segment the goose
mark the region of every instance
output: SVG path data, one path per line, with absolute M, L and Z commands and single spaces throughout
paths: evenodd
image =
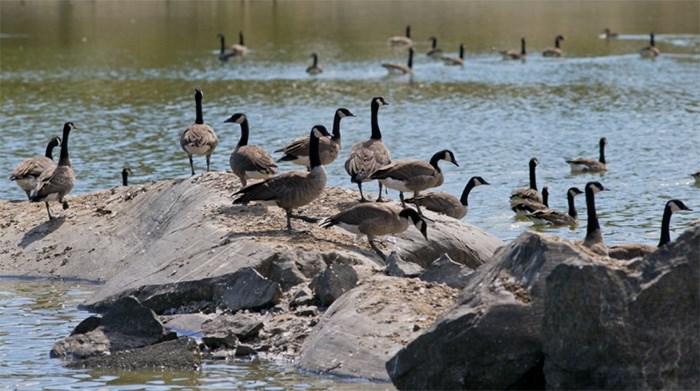
M 555 39 L 555 44 L 553 48 L 549 48 L 545 49 L 542 53 L 544 57 L 560 57 L 564 54 L 560 47 L 560 41 L 565 40 L 564 36 L 560 35 L 557 35 Z
M 690 174 L 694 179 L 696 185 L 700 185 L 700 171 Z
M 412 46 L 411 31 L 411 26 L 407 24 L 405 31 L 405 36 L 393 36 L 388 39 L 389 44 L 392 46 L 401 46 L 408 47 Z
M 74 185 L 75 177 L 70 161 L 68 147 L 68 140 L 70 131 L 77 128 L 72 122 L 65 122 L 62 134 L 59 161 L 57 165 L 49 168 L 41 173 L 37 180 L 35 187 L 31 190 L 29 198 L 31 202 L 44 202 L 49 216 L 49 220 L 55 219 L 50 213 L 49 201 L 58 201 L 62 204 L 63 210 L 68 209 L 69 205 L 64 199 L 65 195 L 71 191 Z
M 306 72 L 310 74 L 310 75 L 314 75 L 319 74 L 323 72 L 323 68 L 319 65 L 318 64 L 318 57 L 317 53 L 313 53 L 309 56 L 313 59 L 312 65 L 306 68 Z
M 238 56 L 243 56 L 247 54 L 247 48 L 244 43 L 244 38 L 242 30 L 239 34 L 239 42 L 228 47 L 228 51 L 225 50 L 225 39 L 223 34 L 219 33 L 217 36 L 220 40 L 220 50 L 219 59 L 226 60 L 231 57 Z
M 574 198 L 576 195 L 584 193 L 579 188 L 575 187 L 572 187 L 567 190 L 568 213 L 566 213 L 548 208 L 535 211 L 526 215 L 529 219 L 533 220 L 536 224 L 548 224 L 558 226 L 562 226 L 566 225 L 570 226 L 578 223 L 578 215 L 575 207 Z
M 414 193 L 414 204 L 421 215 L 420 202 L 419 195 L 420 191 L 439 186 L 443 183 L 444 177 L 438 163 L 439 160 L 444 160 L 452 163 L 456 166 L 459 166 L 453 154 L 450 150 L 443 150 L 434 154 L 428 162 L 420 160 L 401 160 L 395 161 L 378 169 L 370 175 L 370 179 L 376 179 L 385 186 L 399 191 L 401 203 L 404 208 L 406 207 L 403 194 L 410 191 Z
M 460 43 L 459 50 L 459 56 L 455 58 L 456 57 L 447 57 L 443 58 L 444 63 L 445 65 L 456 66 L 463 66 L 464 64 L 464 45 Z
M 597 160 L 589 158 L 580 158 L 565 160 L 571 166 L 571 171 L 576 172 L 602 172 L 607 171 L 607 167 L 606 163 L 604 150 L 607 143 L 606 137 L 602 137 L 599 141 L 599 159 Z
M 340 123 L 341 119 L 348 117 L 354 117 L 355 115 L 345 108 L 338 108 L 335 113 L 333 122 L 332 135 L 331 139 L 323 138 L 320 139 L 320 156 L 322 165 L 326 166 L 335 160 L 339 154 L 341 146 L 341 142 Z M 284 155 L 277 161 L 288 161 L 294 164 L 305 166 L 310 169 L 309 152 L 309 137 L 305 136 L 297 138 L 283 148 L 275 150 L 275 152 L 284 152 Z
M 404 200 L 408 203 L 415 203 L 416 198 L 421 205 L 434 212 L 443 214 L 456 219 L 461 219 L 468 213 L 468 197 L 472 189 L 477 186 L 486 185 L 490 184 L 479 176 L 473 176 L 467 183 L 459 199 L 447 192 L 427 192 L 422 194 L 417 197 L 411 197 Z
M 638 243 L 623 244 L 616 246 L 612 246 L 608 248 L 609 256 L 616 259 L 628 260 L 633 258 L 642 257 L 652 253 L 670 242 L 670 234 L 669 227 L 672 213 L 680 212 L 693 211 L 680 200 L 676 199 L 672 199 L 667 202 L 664 208 L 661 227 L 660 241 L 656 247 Z
M 310 171 L 291 171 L 276 175 L 238 190 L 234 195 L 241 195 L 232 203 L 237 204 L 246 204 L 251 201 L 257 201 L 270 202 L 285 210 L 287 222 L 287 230 L 293 231 L 291 223 L 292 209 L 306 205 L 316 199 L 324 190 L 327 179 L 326 173 L 319 156 L 319 137 L 331 137 L 324 125 L 315 125 L 310 132 Z M 299 215 L 294 218 L 304 218 Z
M 660 51 L 655 45 L 655 37 L 654 33 L 650 33 L 650 44 L 640 50 L 640 54 L 642 58 L 650 58 L 652 59 L 657 57 L 660 55 Z
M 519 52 L 514 50 L 508 50 L 499 52 L 503 57 L 504 60 L 520 60 L 525 61 L 527 56 L 526 49 L 526 44 L 525 37 L 521 37 L 521 48 Z
M 188 156 L 191 169 L 191 175 L 195 175 L 193 164 L 193 155 L 206 155 L 207 173 L 210 168 L 210 158 L 219 141 L 214 129 L 203 121 L 202 108 L 202 93 L 200 89 L 195 89 L 196 117 L 195 122 L 187 127 L 180 137 L 180 144 L 182 148 Z
M 378 248 L 374 242 L 376 237 L 392 234 L 396 234 L 404 232 L 408 227 L 410 222 L 419 230 L 427 241 L 427 223 L 416 211 L 410 208 L 399 209 L 392 205 L 372 203 L 373 204 L 357 204 L 326 219 L 319 225 L 324 228 L 329 228 L 333 226 L 337 226 L 346 230 L 359 236 L 366 235 L 370 247 L 385 261 L 387 256 Z
M 541 193 L 542 197 L 542 202 L 531 200 L 526 200 L 520 201 L 514 204 L 511 208 L 516 214 L 516 216 L 526 217 L 530 214 L 535 212 L 539 210 L 549 209 L 548 201 L 549 195 L 548 187 L 544 186 Z
M 542 194 L 537 190 L 536 179 L 536 167 L 539 163 L 536 158 L 531 158 L 529 162 L 529 181 L 530 185 L 529 188 L 520 188 L 515 190 L 511 193 L 510 200 L 511 206 L 515 206 L 515 205 L 524 201 L 535 201 L 543 204 Z
M 443 54 L 443 53 L 442 49 L 438 48 L 437 45 L 437 38 L 433 36 L 428 39 L 431 41 L 431 49 L 425 54 L 429 57 L 433 59 L 437 59 L 438 60 L 442 58 Z
M 582 244 L 598 255 L 608 256 L 608 250 L 605 244 L 597 215 L 595 204 L 595 194 L 601 191 L 608 191 L 600 182 L 593 181 L 587 183 L 585 186 L 585 193 L 587 209 L 587 232 Z
M 124 186 L 128 186 L 128 176 L 133 174 L 132 170 L 129 167 L 125 166 L 122 171 L 121 173 L 122 177 L 122 185 Z
M 390 74 L 412 74 L 413 56 L 414 52 L 413 48 L 408 48 L 408 59 L 407 64 L 389 63 L 383 63 L 382 66 L 387 69 Z
M 61 140 L 58 136 L 52 137 L 47 145 L 44 156 L 36 156 L 32 158 L 24 160 L 17 165 L 13 171 L 9 179 L 15 181 L 20 188 L 25 191 L 25 192 L 29 200 L 31 191 L 36 185 L 38 177 L 47 169 L 55 167 L 56 164 L 53 160 L 53 149 L 60 144 Z
M 613 39 L 617 39 L 619 36 L 620 35 L 616 32 L 614 32 L 609 28 L 605 28 L 603 31 L 602 37 L 606 39 L 607 40 Z
M 268 152 L 259 146 L 255 145 L 248 145 L 249 131 L 249 127 L 247 117 L 242 113 L 235 113 L 231 117 L 224 121 L 224 123 L 235 123 L 240 125 L 241 131 L 241 136 L 237 144 L 231 154 L 229 160 L 232 171 L 240 180 L 244 188 L 247 184 L 247 179 L 264 179 L 277 173 L 277 166 Z
M 220 33 L 216 35 L 219 39 L 220 43 L 220 51 L 218 56 L 219 60 L 225 61 L 232 57 L 236 56 L 237 54 L 230 50 L 227 51 L 225 45 L 225 38 L 223 34 Z
M 358 142 L 353 146 L 347 159 L 344 165 L 346 172 L 351 176 L 351 183 L 357 183 L 361 197 L 359 201 L 364 202 L 368 201 L 364 196 L 362 190 L 362 183 L 370 180 L 370 175 L 380 167 L 390 163 L 391 157 L 389 150 L 383 142 L 381 132 L 378 123 L 378 112 L 380 108 L 388 104 L 383 97 L 373 97 L 371 103 L 371 136 L 369 140 Z M 382 202 L 382 184 L 380 181 L 379 186 L 379 195 L 376 201 Z

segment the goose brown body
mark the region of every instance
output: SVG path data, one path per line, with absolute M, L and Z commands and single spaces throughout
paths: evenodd
M 236 146 L 230 156 L 229 161 L 232 171 L 240 180 L 243 186 L 247 186 L 247 179 L 264 179 L 277 173 L 277 167 L 269 153 L 261 147 L 256 145 L 248 145 L 249 131 L 249 127 L 247 117 L 242 113 L 236 113 L 224 122 L 227 123 L 236 123 L 240 125 L 241 129 L 241 136 Z
M 608 170 L 605 157 L 605 148 L 607 141 L 605 137 L 601 137 L 599 141 L 599 159 L 597 160 L 589 158 L 580 158 L 565 160 L 570 165 L 571 171 L 576 172 L 603 172 Z
M 182 149 L 188 156 L 191 168 L 191 174 L 195 175 L 193 164 L 193 155 L 205 155 L 208 172 L 210 168 L 210 158 L 215 149 L 218 144 L 218 138 L 213 128 L 204 122 L 202 112 L 202 93 L 200 89 L 195 89 L 196 117 L 195 123 L 191 124 L 185 129 L 180 138 L 180 144 Z
M 61 140 L 59 137 L 53 136 L 47 145 L 44 156 L 38 156 L 24 160 L 17 165 L 13 171 L 9 179 L 15 181 L 22 190 L 24 190 L 28 198 L 32 190 L 35 186 L 40 175 L 45 171 L 56 166 L 56 164 L 53 160 L 53 149 L 60 144 Z
M 458 219 L 462 219 L 468 211 L 468 197 L 472 189 L 477 186 L 484 185 L 490 185 L 483 178 L 475 176 L 467 182 L 460 198 L 458 198 L 447 192 L 426 192 L 414 197 L 406 198 L 405 203 L 417 203 L 414 201 L 418 200 L 418 204 L 434 212 L 443 214 Z

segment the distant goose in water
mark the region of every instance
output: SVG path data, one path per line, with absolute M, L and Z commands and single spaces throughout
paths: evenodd
M 58 136 L 52 137 L 47 145 L 44 156 L 36 156 L 32 158 L 24 160 L 18 164 L 12 173 L 9 179 L 16 181 L 17 185 L 24 190 L 29 199 L 32 190 L 36 185 L 38 177 L 45 171 L 56 166 L 56 164 L 53 160 L 53 149 L 60 144 L 61 140 Z
M 437 38 L 433 36 L 428 39 L 431 41 L 431 49 L 425 54 L 430 58 L 438 60 L 442 59 L 443 53 L 442 49 L 438 48 L 437 45 Z
M 319 141 L 321 163 L 325 166 L 334 161 L 339 156 L 341 145 L 340 120 L 346 117 L 354 117 L 355 115 L 345 108 L 338 108 L 335 113 L 333 122 L 332 135 L 330 139 L 322 137 Z M 277 161 L 288 161 L 294 164 L 305 166 L 310 169 L 309 150 L 309 136 L 304 136 L 296 139 L 282 148 L 274 151 L 277 152 L 284 152 L 284 155 Z
M 385 186 L 399 191 L 402 206 L 406 207 L 403 194 L 405 192 L 413 192 L 414 196 L 414 204 L 421 215 L 419 193 L 424 190 L 442 185 L 444 181 L 444 177 L 438 164 L 439 160 L 443 160 L 453 163 L 456 167 L 458 164 L 453 153 L 448 150 L 443 150 L 434 154 L 428 162 L 421 160 L 398 160 L 379 168 L 369 176 L 372 179 L 377 179 Z
M 600 182 L 595 181 L 591 182 L 588 182 L 585 187 L 585 193 L 587 209 L 587 232 L 582 244 L 598 255 L 607 256 L 608 254 L 608 249 L 605 244 L 597 215 L 595 203 L 595 194 L 599 192 L 608 190 Z
M 318 55 L 317 53 L 313 53 L 309 56 L 312 58 L 312 65 L 306 68 L 306 72 L 310 74 L 310 75 L 314 75 L 319 74 L 323 72 L 323 68 L 319 65 L 318 64 Z
M 382 66 L 388 70 L 392 74 L 412 74 L 413 56 L 414 52 L 413 48 L 408 48 L 408 57 L 407 64 L 389 63 L 383 63 Z
M 369 201 L 364 197 L 362 190 L 362 182 L 370 181 L 370 175 L 380 167 L 390 163 L 391 157 L 389 150 L 383 142 L 381 132 L 378 123 L 378 114 L 379 108 L 389 104 L 382 97 L 373 97 L 371 103 L 371 136 L 369 140 L 358 142 L 353 146 L 347 159 L 344 165 L 346 172 L 351 176 L 351 183 L 357 183 L 361 197 L 359 202 L 365 202 Z M 382 189 L 383 185 L 379 182 L 379 195 L 376 201 L 382 202 Z
M 607 39 L 605 40 L 616 39 L 620 36 L 619 35 L 617 32 L 610 31 L 612 30 L 609 28 L 605 28 L 603 31 L 602 38 Z
M 616 246 L 611 246 L 608 250 L 610 258 L 627 260 L 648 255 L 670 242 L 670 225 L 671 215 L 676 212 L 693 211 L 689 208 L 681 201 L 676 199 L 672 199 L 666 203 L 662 219 L 660 239 L 659 244 L 655 247 L 638 243 L 625 244 Z
M 521 37 L 521 48 L 519 52 L 514 50 L 508 50 L 499 52 L 502 55 L 504 60 L 522 60 L 522 61 L 526 60 L 527 55 L 526 50 L 526 44 L 525 37 Z
M 648 46 L 644 47 L 640 50 L 640 54 L 642 58 L 648 58 L 652 59 L 657 57 L 660 55 L 660 51 L 655 45 L 655 37 L 654 33 L 650 33 L 650 42 Z
M 560 35 L 557 35 L 555 39 L 555 44 L 553 48 L 548 48 L 543 51 L 543 56 L 546 57 L 560 57 L 564 54 L 560 47 L 560 41 L 565 40 L 564 36 Z
M 546 224 L 558 226 L 570 226 L 578 223 L 578 215 L 575 207 L 574 198 L 576 195 L 584 193 L 576 187 L 572 187 L 567 190 L 568 214 L 560 211 L 547 208 L 546 209 L 536 210 L 526 216 L 537 224 Z
M 599 159 L 597 160 L 589 158 L 580 158 L 565 160 L 570 166 L 572 172 L 603 172 L 607 171 L 607 167 L 605 157 L 605 152 L 604 152 L 607 141 L 605 137 L 601 137 L 599 141 Z
M 128 167 L 125 166 L 122 171 L 121 173 L 122 177 L 122 185 L 124 186 L 128 186 L 128 176 L 133 174 L 132 170 Z
M 468 198 L 471 191 L 474 187 L 484 185 L 490 185 L 481 176 L 473 176 L 467 183 L 459 199 L 447 192 L 427 192 L 415 197 L 405 199 L 405 203 L 415 203 L 416 198 L 419 204 L 432 211 L 443 214 L 457 219 L 461 219 L 468 213 Z
M 277 166 L 268 152 L 259 146 L 255 145 L 248 145 L 249 131 L 249 127 L 247 117 L 242 113 L 236 113 L 223 122 L 228 123 L 235 123 L 240 125 L 241 131 L 241 136 L 236 146 L 230 155 L 230 166 L 233 172 L 240 180 L 244 188 L 247 184 L 247 179 L 264 179 L 277 173 Z
M 48 201 L 59 201 L 62 205 L 64 210 L 69 208 L 69 204 L 64 199 L 65 195 L 71 191 L 74 185 L 75 180 L 75 176 L 72 168 L 68 150 L 68 140 L 70 131 L 77 128 L 72 122 L 65 122 L 63 129 L 59 161 L 57 165 L 46 170 L 37 178 L 37 182 L 35 186 L 31 191 L 29 197 L 31 202 L 44 202 L 48 213 L 49 221 L 54 218 L 51 214 Z
M 515 205 L 524 201 L 535 201 L 543 204 L 543 199 L 541 193 L 537 190 L 536 177 L 536 167 L 539 163 L 536 158 L 531 158 L 529 162 L 529 188 L 520 188 L 515 190 L 511 193 L 510 200 L 511 206 L 515 206 Z
M 459 50 L 459 56 L 455 58 L 456 57 L 447 57 L 443 58 L 445 65 L 458 66 L 463 66 L 464 64 L 464 45 L 460 43 Z
M 405 31 L 405 36 L 394 36 L 389 38 L 388 41 L 391 46 L 401 46 L 408 47 L 412 46 L 411 31 L 411 26 L 407 24 Z
M 202 112 L 202 91 L 195 88 L 196 118 L 195 123 L 188 126 L 182 134 L 180 138 L 180 143 L 182 148 L 188 156 L 191 169 L 191 174 L 195 175 L 193 164 L 193 155 L 206 155 L 207 173 L 210 168 L 210 158 L 218 143 L 218 138 L 213 128 L 204 122 Z
M 542 202 L 531 200 L 520 200 L 510 207 L 516 214 L 516 216 L 526 217 L 531 214 L 539 210 L 549 209 L 548 199 L 549 195 L 548 187 L 544 186 L 541 193 L 542 197 Z
M 700 171 L 694 172 L 696 173 L 691 174 L 691 177 L 693 177 L 696 185 L 700 186 Z
M 325 229 L 333 226 L 337 226 L 346 230 L 359 236 L 366 235 L 370 246 L 383 260 L 386 260 L 386 255 L 378 248 L 374 242 L 375 238 L 385 235 L 403 233 L 408 227 L 410 222 L 416 227 L 427 240 L 427 225 L 425 221 L 415 210 L 408 208 L 401 210 L 392 205 L 372 203 L 373 204 L 357 204 L 326 219 L 319 225 Z
M 237 191 L 234 195 L 239 195 L 233 204 L 246 204 L 251 201 L 270 202 L 285 210 L 288 230 L 293 230 L 291 224 L 292 210 L 308 204 L 317 198 L 324 190 L 327 179 L 326 173 L 319 156 L 319 137 L 331 137 L 323 125 L 315 125 L 310 132 L 310 157 L 311 167 L 310 171 L 290 171 L 270 177 L 260 182 L 249 185 Z M 304 219 L 301 215 L 295 217 Z
M 229 58 L 237 56 L 243 56 L 247 54 L 247 48 L 244 43 L 244 38 L 242 30 L 239 34 L 239 42 L 230 46 L 226 48 L 224 35 L 220 33 L 216 36 L 220 39 L 220 50 L 219 59 L 223 60 L 227 60 Z

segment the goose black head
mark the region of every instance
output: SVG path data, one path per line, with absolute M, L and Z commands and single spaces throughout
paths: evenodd
M 575 197 L 576 195 L 584 193 L 579 188 L 575 187 L 572 187 L 568 189 L 567 194 L 568 195 L 572 196 L 570 197 Z
M 481 177 L 479 176 L 475 176 L 470 179 L 470 182 L 472 182 L 473 186 L 488 185 L 490 185 L 490 183 L 489 183 Z
M 414 226 L 419 230 L 426 240 L 428 239 L 427 234 L 427 224 L 425 220 L 420 216 L 416 210 L 409 208 L 405 208 L 398 214 L 402 218 L 410 219 Z
M 224 123 L 234 123 L 241 124 L 247 120 L 245 114 L 241 113 L 235 113 L 229 118 L 224 121 Z
M 372 100 L 372 105 L 376 105 L 377 107 L 381 107 L 389 104 L 390 103 L 386 102 L 384 98 L 380 96 L 378 97 L 374 97 Z
M 533 157 L 533 158 L 530 159 L 529 164 L 531 166 L 537 166 L 539 163 L 538 159 Z
M 594 194 L 595 194 L 601 191 L 607 191 L 610 189 L 605 188 L 600 182 L 596 181 L 592 181 L 587 183 L 585 187 L 587 191 L 588 190 L 590 189 L 590 191 Z
M 670 209 L 672 213 L 674 213 L 682 211 L 692 211 L 692 209 L 691 209 L 684 204 L 681 200 L 675 199 L 671 199 L 673 200 L 668 201 L 666 206 Z
M 338 110 L 337 108 L 336 115 L 340 118 L 350 117 L 354 117 L 356 116 L 352 113 L 346 108 L 339 108 Z
M 330 133 L 327 130 L 325 126 L 321 125 L 316 125 L 312 128 L 311 132 L 314 136 L 320 139 L 320 138 L 324 136 L 327 137 L 331 137 Z

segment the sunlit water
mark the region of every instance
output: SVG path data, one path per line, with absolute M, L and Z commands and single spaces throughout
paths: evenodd
M 597 195 L 597 207 L 607 243 L 657 243 L 663 205 L 671 198 L 681 199 L 696 212 L 672 218 L 672 239 L 700 215 L 700 190 L 689 175 L 700 169 L 700 27 L 698 1 L 516 2 L 344 2 L 316 1 L 294 2 L 14 2 L 2 1 L 0 31 L 0 119 L 4 152 L 0 158 L 0 170 L 6 178 L 20 160 L 43 152 L 50 136 L 59 135 L 64 122 L 73 121 L 79 127 L 70 137 L 71 160 L 78 179 L 71 196 L 119 185 L 122 166 L 129 165 L 134 172 L 132 184 L 190 175 L 187 158 L 179 146 L 179 135 L 194 118 L 194 87 L 204 90 L 204 119 L 217 130 L 221 142 L 213 156 L 212 170 L 228 170 L 228 157 L 239 136 L 239 126 L 222 122 L 236 111 L 249 115 L 252 142 L 273 151 L 319 122 L 330 127 L 335 108 L 347 107 L 358 116 L 342 120 L 343 146 L 341 157 L 327 167 L 330 185 L 355 189 L 342 166 L 351 145 L 370 136 L 369 102 L 373 96 L 384 96 L 390 105 L 380 110 L 379 123 L 394 159 L 426 159 L 445 147 L 453 151 L 460 167 L 442 163 L 446 178 L 442 189 L 458 196 L 469 178 L 478 174 L 492 184 L 472 190 L 467 221 L 508 242 L 529 228 L 570 239 L 580 239 L 585 235 L 585 199 L 577 197 L 578 212 L 584 219 L 577 228 L 533 228 L 530 222 L 516 221 L 507 201 L 512 189 L 528 186 L 528 159 L 538 157 L 538 187 L 549 186 L 551 207 L 565 210 L 565 189 L 598 179 L 612 191 Z M 387 76 L 381 62 L 406 62 L 406 52 L 388 47 L 386 37 L 402 33 L 406 24 L 411 23 L 416 50 L 413 76 Z M 571 175 L 565 157 L 598 157 L 598 138 L 608 138 L 606 153 L 610 171 L 603 175 Z M 439 46 L 455 57 L 459 43 L 465 43 L 466 64 L 463 68 L 447 67 L 424 56 L 430 35 L 439 37 Z M 249 53 L 245 58 L 219 62 L 216 34 L 223 31 L 232 44 L 239 29 L 245 31 Z M 522 34 L 528 38 L 528 59 L 526 63 L 502 61 L 497 50 L 517 48 Z M 654 30 L 662 55 L 655 61 L 641 59 L 638 53 Z M 543 58 L 539 53 L 562 33 L 565 58 Z M 305 73 L 311 51 L 319 54 L 324 73 L 313 78 Z M 0 190 L 0 199 L 22 199 L 25 193 L 6 179 Z M 604 27 L 617 29 L 622 36 L 609 42 L 598 37 Z M 201 173 L 205 167 L 203 157 L 195 157 L 195 169 Z M 369 183 L 363 189 L 376 193 L 377 185 Z M 282 163 L 281 170 L 297 169 Z

